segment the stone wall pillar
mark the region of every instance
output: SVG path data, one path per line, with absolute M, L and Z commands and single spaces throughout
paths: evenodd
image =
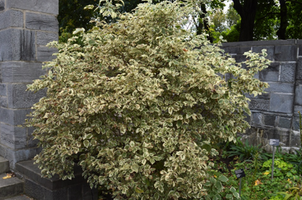
M 85 179 L 81 176 L 81 171 L 76 171 L 76 178 L 71 181 L 62 181 L 55 177 L 51 179 L 41 178 L 41 173 L 37 166 L 33 164 L 32 158 L 41 150 L 37 148 L 37 141 L 33 140 L 32 133 L 34 128 L 26 128 L 20 125 L 24 124 L 27 115 L 31 110 L 32 105 L 45 95 L 43 91 L 35 93 L 26 91 L 27 86 L 46 72 L 42 69 L 42 62 L 52 60 L 52 54 L 57 50 L 46 47 L 47 43 L 58 39 L 58 22 L 57 20 L 59 0 L 0 0 L 0 156 L 7 158 L 10 162 L 10 168 L 18 174 L 22 175 L 24 182 L 24 193 L 27 195 L 36 199 L 53 200 L 72 200 L 76 199 L 91 200 L 97 200 L 97 189 L 91 190 Z
M 27 160 L 35 156 L 39 151 L 36 146 L 36 141 L 33 140 L 31 134 L 33 130 L 30 128 L 26 128 L 18 126 L 23 124 L 27 115 L 30 111 L 32 104 L 38 101 L 44 94 L 43 92 L 33 93 L 26 91 L 26 85 L 31 83 L 33 79 L 39 78 L 44 72 L 41 67 L 43 61 L 52 60 L 52 54 L 57 50 L 46 47 L 48 42 L 58 39 L 58 22 L 56 17 L 58 14 L 58 0 L 0 0 L 0 156 L 7 158 L 10 162 L 10 168 L 15 169 L 15 163 L 23 160 Z

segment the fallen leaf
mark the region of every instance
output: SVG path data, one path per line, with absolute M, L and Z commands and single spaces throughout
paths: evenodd
M 15 175 L 14 173 L 7 173 L 5 177 L 2 178 L 4 179 L 8 179 L 16 176 Z
M 260 180 L 257 179 L 255 182 L 255 186 L 258 185 L 262 184 Z

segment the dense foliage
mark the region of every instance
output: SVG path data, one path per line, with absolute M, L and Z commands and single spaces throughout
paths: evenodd
M 57 173 L 62 179 L 71 179 L 73 175 L 73 166 L 78 165 L 82 166 L 84 176 L 92 186 L 103 185 L 113 192 L 116 199 L 158 199 L 199 198 L 207 194 L 206 188 L 210 188 L 208 171 L 213 164 L 208 157 L 218 153 L 211 145 L 219 141 L 234 141 L 237 132 L 244 132 L 249 125 L 244 119 L 246 113 L 250 113 L 245 92 L 256 95 L 262 93 L 267 84 L 254 78 L 255 74 L 266 67 L 269 61 L 258 54 L 250 52 L 246 53 L 247 58 L 245 62 L 239 63 L 225 55 L 218 46 L 210 44 L 205 35 L 195 35 L 181 27 L 187 22 L 189 14 L 194 14 L 194 1 L 185 5 L 178 2 L 162 2 L 156 5 L 148 3 L 140 4 L 134 13 L 116 14 L 119 20 L 115 23 L 96 22 L 98 26 L 86 33 L 81 29 L 77 30 L 67 43 L 52 43 L 58 49 L 57 58 L 45 64 L 44 68 L 49 69 L 47 74 L 29 86 L 29 90 L 36 91 L 47 88 L 47 95 L 34 105 L 28 125 L 36 128 L 34 134 L 43 150 L 35 158 L 44 176 L 49 177 Z M 100 12 L 113 16 L 114 8 L 108 0 Z
M 241 200 L 294 200 L 301 199 L 302 184 L 301 167 L 301 149 L 297 150 L 294 154 L 285 153 L 279 145 L 275 151 L 274 162 L 272 159 L 273 155 L 260 148 L 254 147 L 248 144 L 247 140 L 244 142 L 240 141 L 244 138 L 238 138 L 236 143 L 233 142 L 221 143 L 218 148 L 220 154 L 210 159 L 214 159 L 215 167 L 208 173 L 211 173 L 213 177 L 219 177 L 224 176 L 229 180 L 223 183 L 225 190 L 220 193 L 221 198 L 215 198 L 218 199 L 236 199 L 236 195 L 230 196 L 231 188 L 239 190 L 239 183 L 241 183 Z M 238 169 L 243 169 L 246 176 L 238 180 L 234 172 Z M 245 152 L 252 152 L 254 156 L 240 156 Z M 272 168 L 272 163 L 274 163 L 274 170 Z

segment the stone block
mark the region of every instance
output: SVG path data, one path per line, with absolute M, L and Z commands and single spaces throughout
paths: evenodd
M 50 61 L 50 60 L 55 59 L 54 53 L 57 53 L 57 49 L 56 48 L 42 47 L 38 47 L 37 56 L 37 60 L 41 62 Z
M 25 148 L 27 143 L 27 128 L 22 127 L 18 127 L 9 125 L 2 123 L 0 125 L 1 132 L 0 137 L 1 143 L 13 149 L 18 149 Z
M 58 8 L 59 4 L 58 0 L 25 0 L 27 1 L 21 0 L 10 0 L 8 1 L 7 2 L 7 8 L 12 8 L 24 10 L 28 10 L 38 12 L 42 12 L 51 14 L 56 15 L 58 14 Z
M 237 54 L 239 55 L 235 55 L 231 57 L 233 58 L 237 61 L 235 62 L 243 62 L 247 60 L 246 56 L 242 54 Z
M 41 171 L 36 164 L 33 164 L 33 161 L 29 160 L 28 161 L 24 161 L 16 164 L 16 170 L 24 176 L 25 180 L 25 193 L 32 197 L 36 199 L 53 200 L 61 199 L 68 200 L 87 200 L 89 199 L 94 200 L 98 200 L 97 189 L 90 189 L 88 185 L 86 180 L 81 176 L 82 172 L 79 167 L 75 169 L 75 178 L 71 180 L 66 180 L 62 181 L 56 176 L 52 178 L 41 178 Z
M 264 120 L 264 125 L 269 126 L 275 126 L 275 124 L 276 116 L 274 115 L 264 115 L 264 119 L 263 122 Z
M 297 65 L 298 70 L 297 71 L 297 76 L 296 76 L 298 80 L 302 80 L 302 58 L 298 58 Z M 302 48 L 300 50 L 302 53 Z
M 259 72 L 257 72 L 254 76 L 254 78 L 259 79 L 260 79 Z
M 245 117 L 244 120 L 248 122 L 250 125 L 251 121 L 251 116 L 245 113 L 245 115 L 244 113 Z
M 295 104 L 298 105 L 302 106 L 302 85 L 297 85 L 295 91 Z M 302 113 L 302 109 L 300 112 Z
M 263 114 L 261 113 L 252 113 L 252 126 L 256 127 L 263 126 Z
M 273 94 L 275 93 L 271 94 L 270 103 L 270 111 L 285 113 L 292 113 L 293 105 L 294 95 L 280 94 Z
M 234 78 L 234 76 L 230 73 L 226 73 L 225 76 L 225 80 L 227 81 L 232 78 Z
M 278 46 L 275 46 L 275 60 L 278 61 L 295 61 L 297 58 L 297 46 L 293 45 L 282 45 Z
M 263 131 L 263 138 L 268 139 L 268 140 L 271 139 L 280 139 L 280 137 L 278 133 L 277 132 L 276 128 L 268 127 L 264 129 L 262 129 Z
M 292 128 L 297 131 L 300 129 L 299 121 L 299 117 L 295 116 L 294 115 L 293 120 Z
M 25 84 L 9 84 L 7 87 L 8 100 L 8 104 L 9 108 L 19 109 L 22 108 L 26 109 L 27 108 L 31 108 L 33 104 L 39 101 L 40 99 L 46 95 L 46 91 L 44 90 L 39 91 L 35 93 L 30 91 L 26 91 L 27 87 Z
M 3 107 L 8 108 L 8 102 L 7 97 L 0 96 L 0 107 Z
M 291 127 L 291 118 L 281 117 L 279 117 L 278 127 L 283 128 L 285 128 L 290 129 Z
M 1 77 L 3 83 L 31 83 L 34 79 L 38 79 L 40 76 L 45 74 L 45 70 L 42 69 L 42 64 L 40 63 L 19 62 L 6 62 L 4 63 L 0 63 L 0 67 L 2 68 L 2 72 Z
M 91 189 L 90 186 L 86 183 L 84 184 L 82 184 L 82 199 L 85 200 L 97 200 L 98 198 L 98 194 L 96 189 Z M 69 199 L 72 200 L 72 198 Z M 108 197 L 111 198 L 113 197 Z
M 30 148 L 37 147 L 37 145 L 39 141 L 36 139 L 35 140 L 32 134 L 34 130 L 34 129 L 33 127 L 29 127 L 27 131 L 27 148 Z
M 269 109 L 270 101 L 266 99 L 251 99 L 250 103 L 249 104 L 249 108 L 252 110 L 264 110 L 268 111 Z
M 257 98 L 262 99 L 270 99 L 270 94 L 268 93 L 264 93 L 262 94 L 257 96 Z
M 256 95 L 245 93 L 245 96 L 250 99 L 260 99 L 269 100 L 270 98 L 270 94 L 268 93 L 264 93 L 260 95 L 254 96 Z
M 267 92 L 273 92 L 284 93 L 288 93 L 293 94 L 294 92 L 294 85 L 290 83 L 286 83 L 274 82 L 268 82 L 269 86 L 269 87 L 264 90 Z M 272 99 L 272 96 L 271 97 Z
M 19 27 L 23 28 L 23 20 L 24 22 L 23 16 L 23 12 L 16 10 L 8 10 L 8 11 L 1 13 L 0 14 L 0 30 L 3 29 L 10 27 Z
M 16 165 L 16 170 L 21 173 L 26 177 L 37 183 L 41 186 L 50 190 L 57 190 L 61 188 L 67 187 L 71 185 L 75 185 L 80 184 L 84 182 L 85 184 L 86 180 L 82 177 L 82 171 L 80 167 L 75 167 L 75 169 L 74 173 L 75 177 L 71 180 L 60 180 L 58 175 L 56 175 L 51 178 L 43 178 L 41 175 L 41 170 L 39 169 L 37 164 L 34 164 L 33 160 L 28 160 L 21 162 Z
M 42 187 L 33 181 L 29 179 L 25 179 L 24 186 L 24 188 L 25 194 L 35 199 L 48 200 L 68 200 L 67 197 L 67 193 L 66 188 L 63 188 L 58 190 L 52 191 L 46 188 Z
M 10 171 L 9 166 L 9 161 L 6 159 L 0 156 L 0 174 L 5 173 Z
M 6 90 L 6 84 L 4 84 L 0 83 L 0 96 L 6 96 L 7 95 Z M 0 63 L 0 67 L 1 69 L 1 65 Z
M 58 31 L 58 22 L 56 17 L 52 15 L 47 15 L 34 13 L 28 12 L 26 14 L 26 22 L 25 27 L 28 29 L 36 30 L 51 31 L 57 33 Z
M 16 177 L 12 177 L 8 179 L 4 180 L 3 180 L 6 175 L 6 173 L 2 173 L 1 175 L 0 173 L 0 188 L 1 186 L 0 198 L 1 200 L 6 199 L 9 197 L 14 196 L 20 195 L 23 191 L 23 181 Z
M 2 144 L 1 143 L 0 141 L 0 156 L 5 157 L 3 158 L 7 158 L 7 154 L 6 149 L 7 147 Z
M 30 109 L 9 109 L 1 107 L 0 108 L 0 121 L 6 123 L 10 125 L 12 125 L 16 126 L 21 125 L 24 123 L 27 116 L 31 111 Z
M 278 130 L 277 129 L 277 133 L 279 136 L 280 143 L 284 143 L 286 145 L 284 146 L 289 146 L 290 142 L 290 131 Z M 275 138 L 270 138 L 273 139 Z M 276 139 L 278 139 L 277 137 Z
M 3 61 L 9 61 L 13 60 L 18 61 L 22 60 L 25 61 L 31 61 L 35 60 L 35 34 L 33 31 L 21 29 L 8 29 L 0 31 L 0 39 L 1 43 L 0 48 L 0 60 Z
M 269 67 L 259 72 L 259 79 L 263 81 L 270 81 L 277 82 L 279 79 L 279 64 L 275 63 L 272 63 Z
M 261 53 L 263 49 L 266 49 L 267 56 L 266 58 L 272 61 L 274 60 L 275 48 L 274 46 L 253 46 L 252 49 L 252 51 L 257 53 Z
M 54 41 L 58 41 L 58 33 L 49 32 L 37 31 L 37 45 L 45 45 L 49 43 L 50 42 Z
M 300 133 L 299 131 L 292 131 L 290 137 L 290 144 L 288 144 L 292 147 L 299 147 L 301 146 Z
M 0 11 L 6 10 L 5 9 L 5 4 L 4 0 L 0 0 Z
M 15 166 L 17 162 L 28 160 L 32 159 L 36 155 L 41 151 L 39 148 L 35 148 L 25 149 L 15 150 L 10 148 L 6 148 L 6 157 L 9 161 L 11 170 L 12 169 L 15 169 Z
M 276 40 L 258 41 L 253 41 L 235 42 L 223 43 L 222 45 L 225 47 L 247 47 L 266 46 L 286 45 L 290 45 L 301 44 L 300 42 L 299 44 L 299 40 L 291 39 L 287 39 L 289 40 Z
M 294 63 L 287 63 L 285 64 L 281 64 L 281 68 L 280 79 L 281 82 L 289 82 L 293 83 L 295 80 L 295 76 L 296 64 Z
M 71 187 L 67 188 L 68 196 L 70 199 L 74 199 L 77 200 L 77 199 L 81 200 L 82 193 L 82 189 L 81 185 L 77 184 L 78 185 L 70 186 Z
M 298 112 L 300 112 L 302 115 L 302 106 L 296 105 L 294 107 L 294 113 L 293 113 L 295 116 L 299 116 Z
M 248 51 L 251 50 L 251 47 L 245 46 L 247 47 L 237 46 L 225 46 L 225 44 L 223 44 L 222 49 L 224 49 L 225 53 L 232 54 L 243 54 L 243 53 Z

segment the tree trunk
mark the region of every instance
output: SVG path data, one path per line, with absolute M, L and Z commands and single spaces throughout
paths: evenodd
M 208 36 L 208 40 L 211 42 L 213 42 L 213 39 L 210 34 L 208 20 L 206 17 L 207 9 L 206 11 L 206 6 L 203 2 L 200 7 L 203 13 L 199 16 L 197 29 L 197 35 L 199 35 L 204 32 L 208 33 L 209 34 Z
M 287 11 L 286 0 L 279 0 L 280 6 L 280 27 L 277 32 L 278 38 L 279 39 L 286 39 L 286 29 L 288 24 L 287 23 Z
M 253 40 L 253 36 L 254 24 L 257 8 L 257 0 L 245 0 L 244 3 L 240 3 L 240 1 L 238 0 L 233 0 L 234 4 L 234 8 L 238 13 L 241 17 L 241 25 L 240 32 L 239 41 L 251 41 Z

